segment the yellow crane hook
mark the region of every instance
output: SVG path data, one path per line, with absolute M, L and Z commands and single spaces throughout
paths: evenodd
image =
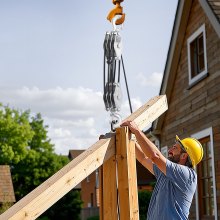
M 115 23 L 116 25 L 120 25 L 124 22 L 125 18 L 125 14 L 123 12 L 123 7 L 119 4 L 125 0 L 112 0 L 113 4 L 116 5 L 115 8 L 110 11 L 107 17 L 107 18 L 111 23 L 112 21 L 112 19 L 117 15 L 121 15 L 121 18 L 117 19 Z

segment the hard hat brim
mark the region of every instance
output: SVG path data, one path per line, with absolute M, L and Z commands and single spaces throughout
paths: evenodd
M 181 146 L 182 147 L 183 147 L 186 152 L 186 150 L 184 145 L 178 136 L 177 134 L 176 136 L 176 141 L 180 142 Z

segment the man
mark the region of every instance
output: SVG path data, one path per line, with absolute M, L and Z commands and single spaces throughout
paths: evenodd
M 176 220 L 180 219 L 183 220 L 188 219 L 189 211 L 196 188 L 197 182 L 197 175 L 193 168 L 202 160 L 203 154 L 203 148 L 199 141 L 193 138 L 186 138 L 181 141 L 176 135 L 176 143 L 168 150 L 168 159 L 166 159 L 154 144 L 146 137 L 142 131 L 140 131 L 135 123 L 131 121 L 126 121 L 120 126 L 128 126 L 131 131 L 136 137 L 137 142 L 136 147 L 136 156 L 139 162 L 149 170 L 155 176 L 157 180 L 148 209 L 147 220 Z

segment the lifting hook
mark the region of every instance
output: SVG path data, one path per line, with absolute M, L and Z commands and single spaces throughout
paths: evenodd
M 107 17 L 107 18 L 111 23 L 112 21 L 112 19 L 117 15 L 121 15 L 121 18 L 117 19 L 115 22 L 116 25 L 122 25 L 120 24 L 124 23 L 125 18 L 125 14 L 123 12 L 123 7 L 121 6 L 120 5 L 121 2 L 123 2 L 123 0 L 112 0 L 113 4 L 117 5 L 115 7 L 115 8 L 110 11 Z

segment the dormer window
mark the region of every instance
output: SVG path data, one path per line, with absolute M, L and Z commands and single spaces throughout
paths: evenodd
M 206 46 L 206 45 L 205 24 L 204 26 L 203 24 L 194 34 L 189 37 L 187 41 L 188 56 L 188 60 L 189 80 L 189 84 L 190 86 L 195 84 L 202 79 L 207 76 L 207 65 Z

